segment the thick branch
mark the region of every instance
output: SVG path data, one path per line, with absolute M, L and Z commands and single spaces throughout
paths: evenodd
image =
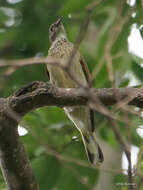
M 39 189 L 34 176 L 29 160 L 24 149 L 24 146 L 18 134 L 17 129 L 18 123 L 16 119 L 12 117 L 13 116 L 8 113 L 10 112 L 9 107 L 7 100 L 8 99 L 0 99 L 0 164 L 4 178 L 6 182 L 8 190 L 37 190 Z
M 44 106 L 59 106 L 61 107 L 66 106 L 85 105 L 88 103 L 89 99 L 89 94 L 84 92 L 86 91 L 84 90 L 79 88 L 71 89 L 57 88 L 48 83 L 35 81 L 28 85 L 24 87 L 13 95 L 7 99 L 9 106 L 18 113 L 18 114 L 23 115 L 36 108 Z M 111 88 L 107 89 L 106 88 L 100 89 L 96 89 L 92 88 L 90 92 L 92 93 L 92 96 L 101 101 L 102 104 L 106 106 L 110 106 L 116 104 L 117 102 L 117 105 L 125 102 L 125 104 L 127 99 L 129 105 L 133 105 L 142 108 L 143 106 L 143 89 L 133 88 L 124 88 L 116 89 L 116 90 Z M 119 102 L 120 99 L 120 103 Z

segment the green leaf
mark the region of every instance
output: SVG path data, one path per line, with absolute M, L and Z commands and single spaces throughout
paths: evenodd
M 130 81 L 128 80 L 130 79 L 124 78 L 121 82 L 119 86 L 121 87 L 119 88 L 127 87 Z
M 120 190 L 122 189 L 120 188 L 125 186 L 123 185 L 127 183 L 126 176 L 122 174 L 118 174 L 116 175 L 115 175 L 113 180 L 116 187 L 116 190 Z
M 68 0 L 64 5 L 61 11 L 62 16 L 63 15 L 66 15 L 72 12 L 75 12 L 80 11 L 86 8 L 84 7 L 89 4 L 89 3 L 93 1 L 94 0 L 87 0 L 89 1 L 85 0 L 77 0 L 79 1 Z
M 6 189 L 6 185 L 3 177 L 2 174 L 1 169 L 0 172 L 0 183 L 1 181 L 0 185 L 0 189 L 2 190 Z
M 137 62 L 133 61 L 132 62 L 132 70 L 136 76 L 136 77 L 142 81 L 143 81 L 143 67 L 140 66 Z
M 78 170 L 74 169 L 73 166 L 74 165 L 70 165 L 64 164 L 61 171 L 60 176 L 60 177 L 57 184 L 56 183 L 56 188 L 60 190 L 72 190 L 76 189 L 81 190 L 87 190 L 89 189 L 86 184 L 82 183 L 80 180 L 84 179 L 84 176 L 82 176 L 87 174 L 84 174 Z M 94 174 L 97 175 L 96 171 Z M 92 178 L 94 176 L 93 174 Z
M 131 59 L 135 61 L 136 63 L 141 64 L 143 61 L 143 59 L 140 57 L 133 54 L 130 54 Z
M 111 47 L 111 51 L 112 55 L 114 55 L 121 51 L 123 51 L 127 50 L 128 46 L 128 42 L 127 40 L 130 33 L 130 30 L 132 22 L 131 20 L 127 20 L 129 21 L 127 22 L 123 25 L 123 27 L 116 40 L 113 44 L 112 49 Z
M 36 178 L 40 187 L 40 190 L 43 190 L 50 189 L 56 185 L 57 181 L 60 176 L 60 174 L 61 166 L 59 162 L 55 157 L 49 156 L 44 156 L 44 155 L 37 158 L 32 161 L 32 167 L 36 176 Z
M 112 17 L 107 17 L 106 21 L 105 22 L 105 23 L 101 29 L 100 27 L 100 33 L 97 46 L 98 47 L 96 53 L 96 57 L 98 63 L 99 61 L 104 54 L 105 46 L 108 39 L 108 34 L 110 30 L 110 26 L 111 27 L 116 16 L 116 11 L 115 9 L 111 9 L 112 15 Z

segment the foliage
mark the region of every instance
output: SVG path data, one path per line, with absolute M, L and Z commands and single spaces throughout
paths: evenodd
M 50 190 L 71 190 L 76 189 L 81 190 L 92 189 L 98 183 L 100 170 L 78 164 L 77 159 L 83 161 L 88 164 L 79 133 L 68 119 L 61 108 L 45 107 L 47 108 L 41 108 L 26 115 L 20 124 L 28 130 L 28 134 L 22 137 L 25 147 L 30 159 L 34 171 L 41 190 L 49 189 Z M 62 17 L 69 39 L 74 42 L 79 31 L 79 28 L 85 17 L 85 9 L 87 5 L 93 1 L 80 0 L 76 1 L 72 0 L 45 0 L 41 1 L 31 0 L 32 1 L 24 0 L 2 0 L 0 10 L 0 55 L 2 59 L 18 59 L 22 58 L 46 56 L 50 45 L 48 37 L 48 32 L 50 24 L 54 22 L 60 17 Z M 142 69 L 142 59 L 132 55 L 128 51 L 128 37 L 131 31 L 132 24 L 136 24 L 139 29 L 142 37 L 143 36 L 142 19 L 141 0 L 136 1 L 136 5 L 132 8 L 136 14 L 135 18 L 127 13 L 132 9 L 125 1 L 106 0 L 95 8 L 90 16 L 90 20 L 88 30 L 84 39 L 80 46 L 80 50 L 85 58 L 90 70 L 94 77 L 94 70 L 99 64 L 103 64 L 100 71 L 96 75 L 94 85 L 95 88 L 111 87 L 111 81 L 109 81 L 109 74 L 107 57 L 111 56 L 115 79 L 116 87 L 127 87 L 131 79 L 127 76 L 128 71 L 133 73 L 132 77 L 137 77 L 140 82 L 143 80 Z M 47 81 L 48 77 L 46 76 L 45 65 L 35 65 L 18 68 L 11 76 L 2 76 L 8 68 L 0 69 L 0 79 L 3 86 L 1 92 L 1 97 L 7 97 L 23 85 L 35 80 Z M 99 113 L 95 113 L 96 117 L 95 123 L 97 132 L 101 140 L 114 149 L 120 150 L 120 146 L 116 138 L 105 117 Z M 124 114 L 124 111 L 115 111 L 115 117 L 128 119 L 132 128 L 130 131 L 131 135 L 132 144 L 138 147 L 143 147 L 141 140 L 136 130 L 142 123 L 142 119 L 140 119 L 134 114 L 130 113 Z M 119 128 L 124 139 L 128 138 L 126 123 L 120 121 L 116 121 Z M 118 174 L 116 171 L 113 182 L 116 190 L 116 184 L 121 180 L 124 184 L 126 180 L 124 174 Z M 4 182 L 0 182 L 0 189 L 4 190 Z M 138 162 L 142 163 L 143 159 L 142 152 L 140 152 L 141 158 Z M 67 160 L 61 160 L 58 156 L 60 154 Z M 118 189 L 127 189 L 123 186 L 118 186 Z M 120 169 L 121 160 L 118 164 Z M 0 181 L 2 181 L 2 176 L 0 176 Z

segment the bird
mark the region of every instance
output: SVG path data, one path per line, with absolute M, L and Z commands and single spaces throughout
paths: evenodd
M 67 37 L 66 31 L 64 27 L 63 23 L 61 19 L 58 19 L 57 21 L 50 25 L 49 30 L 49 40 L 51 44 L 51 45 L 48 51 L 48 57 L 52 57 L 54 59 L 58 59 L 60 60 L 59 65 L 51 64 L 46 64 L 47 71 L 49 78 L 50 82 L 57 87 L 62 88 L 76 88 L 80 87 L 80 83 L 83 86 L 87 86 L 91 81 L 90 71 L 89 73 L 88 67 L 83 58 L 78 50 L 76 52 L 70 65 L 68 65 L 72 55 L 74 48 L 74 44 L 69 41 Z M 66 114 L 78 130 L 80 132 L 83 142 L 88 159 L 90 164 L 94 166 L 102 163 L 104 159 L 102 150 L 101 149 L 96 139 L 94 121 L 94 111 L 87 106 L 68 106 L 63 108 Z M 62 68 L 65 67 L 66 69 L 66 66 L 69 66 L 70 74 L 65 70 Z

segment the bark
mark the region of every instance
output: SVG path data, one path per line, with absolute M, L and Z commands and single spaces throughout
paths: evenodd
M 9 114 L 10 111 L 6 111 L 9 110 L 8 101 L 7 99 L 0 99 L 0 163 L 2 171 L 7 187 L 8 190 L 37 190 L 39 189 L 34 176 L 28 157 L 24 149 L 24 146 L 19 136 L 17 131 L 18 121 L 15 117 L 13 119 L 12 115 L 14 114 Z

